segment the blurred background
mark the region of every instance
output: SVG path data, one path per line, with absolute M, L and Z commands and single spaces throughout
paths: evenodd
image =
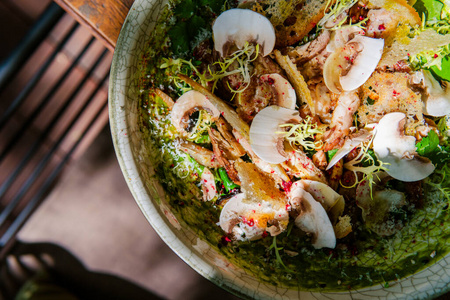
M 132 198 L 116 160 L 109 130 L 107 104 L 108 75 L 112 53 L 90 35 L 89 30 L 80 25 L 50 0 L 0 0 L 0 236 L 0 299 L 30 299 L 31 294 L 53 295 L 45 299 L 111 299 L 231 299 L 238 299 L 216 286 L 196 273 L 166 246 L 148 223 Z

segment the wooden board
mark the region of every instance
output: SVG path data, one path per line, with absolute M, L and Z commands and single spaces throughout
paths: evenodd
M 113 51 L 115 47 L 120 31 L 128 12 L 135 0 L 54 0 L 58 4 L 76 19 L 76 20 L 92 29 L 93 34 L 99 39 L 103 41 L 108 48 Z

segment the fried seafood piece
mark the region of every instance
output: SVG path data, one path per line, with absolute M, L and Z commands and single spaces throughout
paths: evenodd
M 275 26 L 276 40 L 276 48 L 280 48 L 295 44 L 299 41 L 311 31 L 322 18 L 328 2 L 327 0 L 305 0 L 296 6 L 294 12 L 284 20 L 283 24 Z
M 281 164 L 288 174 L 294 177 L 305 179 L 309 179 L 317 181 L 324 183 L 328 183 L 325 175 L 304 152 L 299 150 L 295 150 L 288 145 L 285 150 L 288 160 L 287 160 Z
M 331 34 L 329 30 L 325 30 L 320 33 L 318 37 L 312 41 L 302 46 L 296 47 L 291 50 L 287 52 L 287 54 L 295 64 L 300 72 L 307 82 L 315 77 L 322 77 L 324 65 L 326 60 L 331 53 L 327 46 L 330 42 Z
M 308 81 L 308 87 L 311 91 L 311 95 L 315 108 L 316 116 L 320 118 L 320 121 L 326 124 L 330 124 L 332 119 L 332 113 L 336 105 L 339 95 L 331 92 L 326 85 L 321 77 L 318 77 Z
M 264 80 L 260 79 L 267 74 L 277 74 L 281 76 L 285 76 L 283 70 L 269 57 L 262 57 L 262 55 L 258 55 L 253 64 L 253 76 L 251 77 L 249 85 L 242 91 L 235 95 L 235 103 L 237 107 L 236 111 L 243 120 L 249 123 L 259 111 L 272 103 L 274 96 L 269 85 Z M 227 86 L 233 90 L 237 90 L 242 89 L 243 80 L 242 75 L 239 73 L 228 76 L 223 79 L 228 81 Z
M 190 155 L 195 161 L 204 166 L 210 168 L 217 168 L 221 166 L 218 160 L 213 151 L 207 149 L 196 144 L 182 139 L 181 138 L 177 138 L 174 143 L 175 146 L 182 151 Z
M 220 141 L 221 145 L 221 150 L 226 152 L 226 156 L 230 159 L 236 159 L 246 154 L 245 150 L 238 142 L 234 136 L 232 132 L 233 128 L 231 126 L 223 117 L 219 117 L 218 121 L 215 123 L 218 131 L 216 135 Z
M 240 180 L 238 175 L 231 160 L 237 158 L 234 153 L 232 149 L 230 149 L 229 144 L 222 136 L 218 131 L 212 128 L 208 128 L 209 135 L 213 149 L 214 154 L 221 167 L 225 168 L 226 171 L 231 180 L 236 184 L 240 185 Z
M 166 105 L 170 111 L 173 107 L 175 102 L 174 101 L 172 98 L 161 90 L 157 88 L 154 89 L 156 95 L 160 97 Z
M 408 24 L 412 26 L 421 24 L 421 19 L 419 15 L 415 9 L 411 6 L 410 6 L 406 0 L 370 0 L 368 1 L 362 1 L 367 3 L 366 8 L 370 9 L 368 14 L 369 20 L 367 26 L 369 28 L 378 29 L 379 25 L 384 25 L 386 33 L 390 33 L 400 24 Z
M 385 114 L 392 112 L 402 112 L 409 116 L 415 116 L 419 121 L 423 120 L 422 109 L 423 104 L 420 93 L 414 91 L 414 87 L 410 85 L 412 75 L 407 73 L 393 72 L 382 72 L 378 71 L 373 73 L 366 83 L 361 87 L 361 94 L 362 104 L 357 111 L 360 122 L 365 124 L 378 122 Z
M 324 151 L 328 151 L 333 149 L 338 148 L 344 143 L 346 137 L 350 132 L 350 128 L 353 122 L 353 115 L 357 110 L 360 105 L 360 99 L 356 91 L 342 93 L 339 98 L 335 109 L 333 112 L 332 118 L 330 126 L 330 130 L 325 133 L 324 138 L 325 144 Z
M 297 65 L 305 62 L 310 60 L 314 57 L 318 55 L 325 49 L 329 42 L 331 34 L 329 30 L 324 30 L 317 38 L 301 46 L 296 47 L 289 51 L 288 55 Z

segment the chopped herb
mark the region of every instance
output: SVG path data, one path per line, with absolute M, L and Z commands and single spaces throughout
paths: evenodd
M 433 164 L 438 165 L 442 165 L 448 163 L 450 160 L 450 147 L 440 145 L 439 137 L 435 131 L 431 130 L 430 131 L 427 136 L 422 139 L 421 141 L 416 144 L 416 150 L 419 155 L 429 158 Z
M 375 100 L 369 97 L 367 97 L 365 101 L 367 105 L 373 105 L 375 102 Z

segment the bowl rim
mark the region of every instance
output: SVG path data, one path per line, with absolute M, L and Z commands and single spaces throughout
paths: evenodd
M 147 16 L 145 8 L 157 3 L 167 3 L 169 0 L 135 0 L 126 18 L 119 35 L 111 64 L 108 94 L 108 99 L 110 126 L 115 152 L 122 172 L 128 187 L 140 209 L 152 227 L 166 244 L 186 263 L 205 278 L 228 291 L 242 298 L 252 299 L 256 296 L 269 299 L 282 295 L 280 294 L 267 295 L 261 294 L 256 295 L 254 289 L 250 289 L 251 285 L 243 284 L 237 286 L 235 282 L 221 282 L 222 277 L 217 274 L 218 270 L 207 262 L 197 253 L 185 245 L 174 233 L 167 220 L 156 206 L 142 181 L 143 179 L 138 170 L 136 159 L 130 145 L 130 129 L 127 124 L 128 116 L 124 108 L 127 95 L 125 91 L 129 85 L 120 83 L 125 82 L 131 78 L 122 75 L 132 76 L 127 64 L 139 58 L 129 55 L 139 47 L 137 38 L 131 38 L 139 35 L 143 31 L 135 31 L 135 26 Z M 316 299 L 326 295 L 333 295 L 351 299 L 356 296 L 372 299 L 372 297 L 382 297 L 400 299 L 398 292 L 398 285 L 387 288 L 378 285 L 357 290 L 345 292 L 318 292 L 298 291 L 298 297 Z M 442 294 L 450 290 L 450 286 L 437 291 L 431 281 L 427 281 L 414 289 L 417 298 L 434 297 Z M 402 279 L 398 282 L 409 281 L 408 286 L 413 287 L 413 277 L 428 272 L 433 275 L 435 271 L 428 270 L 437 265 L 443 267 L 442 262 L 446 265 L 450 265 L 445 259 L 450 259 L 450 254 L 435 264 Z M 450 266 L 444 274 L 447 278 L 446 282 L 450 282 Z M 404 294 L 404 298 L 412 296 Z M 429 291 L 434 291 L 434 294 L 429 294 Z M 370 295 L 371 290 L 376 294 Z M 379 288 L 374 290 L 375 286 Z

